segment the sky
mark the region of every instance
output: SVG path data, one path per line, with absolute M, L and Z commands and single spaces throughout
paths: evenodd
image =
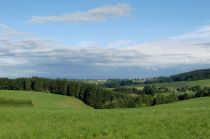
M 130 78 L 141 78 L 157 76 L 166 76 L 177 73 L 210 67 L 210 13 L 210 0 L 108 0 L 34 0 L 0 0 L 0 77 L 7 77 L 12 78 L 37 76 L 54 78 L 89 79 Z

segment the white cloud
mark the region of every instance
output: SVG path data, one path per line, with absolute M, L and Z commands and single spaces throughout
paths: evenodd
M 96 21 L 102 21 L 112 17 L 116 17 L 123 16 L 127 15 L 130 11 L 130 6 L 126 4 L 116 4 L 118 5 L 106 6 L 100 7 L 83 12 L 70 13 L 61 15 L 53 16 L 33 16 L 29 22 L 31 23 L 35 23 L 52 22 L 68 22 L 66 23 L 79 22 Z
M 3 43 L 9 43 L 11 39 L 23 38 L 26 39 L 32 36 L 30 33 L 20 32 L 9 26 L 2 24 L 0 24 L 0 44 Z
M 200 27 L 195 30 L 191 32 L 187 33 L 184 34 L 179 36 L 173 37 L 173 39 L 182 40 L 187 41 L 185 40 L 190 41 L 196 41 L 197 43 L 198 39 L 200 41 L 209 41 L 210 33 L 210 25 L 208 25 Z
M 96 45 L 99 43 L 91 42 L 87 42 L 87 46 L 83 41 L 80 46 L 74 47 L 56 43 L 56 41 L 49 39 L 22 39 L 18 40 L 14 40 L 8 37 L 6 42 L 0 40 L 0 64 L 0 71 L 5 70 L 6 73 L 8 68 L 9 67 L 23 74 L 24 71 L 29 71 L 33 70 L 34 72 L 29 74 L 38 73 L 42 75 L 57 76 L 72 74 L 76 76 L 83 75 L 99 75 L 100 72 L 102 75 L 107 76 L 107 74 L 120 74 L 119 70 L 129 68 L 129 72 L 142 69 L 156 69 L 153 71 L 158 71 L 158 69 L 163 68 L 177 67 L 185 65 L 193 65 L 197 66 L 210 64 L 210 33 L 209 26 L 205 26 L 188 33 L 160 41 L 145 43 L 132 43 L 132 41 L 126 40 L 120 40 L 112 43 L 106 47 L 100 47 Z M 120 69 L 115 73 L 111 73 L 117 69 Z M 2 35 L 8 34 L 6 30 Z M 124 47 L 120 47 L 121 44 Z
M 2 58 L 1 56 L 0 62 L 0 66 L 3 66 L 1 67 L 6 66 L 14 66 L 18 65 L 27 64 L 28 62 L 26 59 L 14 57 L 4 57 Z
M 6 41 L 11 37 L 16 35 L 20 35 L 21 33 L 17 31 L 10 27 L 3 24 L 0 24 L 0 41 Z

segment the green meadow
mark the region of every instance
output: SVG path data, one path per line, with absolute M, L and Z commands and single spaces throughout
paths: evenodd
M 153 84 L 158 87 L 164 86 L 172 90 L 174 90 L 180 87 L 188 86 L 192 86 L 199 85 L 202 87 L 210 87 L 210 79 L 205 79 L 207 80 L 203 80 L 187 81 L 180 81 L 174 82 L 158 83 Z M 130 85 L 125 87 L 134 87 L 140 90 L 143 90 L 144 85 L 143 84 L 141 85 Z
M 22 91 L 6 91 L 2 90 L 0 93 L 0 97 L 15 100 L 31 100 L 33 105 L 34 106 L 29 106 L 25 105 L 21 106 L 5 105 L 0 106 L 0 139 L 209 139 L 210 137 L 210 117 L 209 119 L 210 111 L 210 97 L 197 98 L 184 101 L 150 107 L 146 107 L 129 109 L 94 109 L 86 105 L 78 99 L 71 97 L 52 94 Z

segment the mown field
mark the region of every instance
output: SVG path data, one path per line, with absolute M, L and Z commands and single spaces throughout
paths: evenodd
M 180 87 L 188 86 L 192 86 L 199 85 L 202 87 L 210 87 L 210 79 L 205 79 L 207 80 L 203 80 L 189 81 L 181 81 L 175 82 L 159 83 L 155 83 L 154 85 L 158 87 L 164 86 L 172 90 L 174 90 Z M 134 87 L 138 89 L 143 90 L 143 86 L 145 85 L 132 85 L 128 86 L 125 87 Z
M 210 121 L 209 117 L 210 113 L 210 97 L 200 98 L 168 104 L 149 107 L 130 109 L 118 109 L 96 110 L 86 105 L 77 99 L 71 97 L 42 93 L 18 91 L 0 91 L 0 97 L 4 97 L 16 99 L 27 99 L 32 100 L 33 106 L 0 106 L 0 138 L 3 139 L 78 139 L 144 139 L 201 139 L 210 139 Z

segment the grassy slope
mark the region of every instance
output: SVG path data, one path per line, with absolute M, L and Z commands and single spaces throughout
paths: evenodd
M 7 98 L 17 99 L 21 99 L 32 100 L 34 107 L 39 108 L 66 108 L 79 109 L 92 108 L 88 106 L 81 101 L 77 99 L 76 98 L 59 95 L 47 93 L 34 92 L 30 91 L 13 91 L 3 90 L 5 91 L 0 90 L 0 97 Z
M 192 86 L 199 85 L 203 87 L 210 87 L 210 79 L 206 79 L 208 80 L 204 80 L 188 81 L 180 81 L 176 82 L 162 83 L 157 83 L 154 85 L 159 86 L 164 86 L 168 87 L 168 88 L 173 90 L 179 87 L 182 87 L 188 85 L 188 86 Z M 141 90 L 143 89 L 143 85 L 133 85 L 131 86 L 126 86 L 129 87 L 134 87 Z
M 199 138 L 206 139 L 210 138 L 210 121 L 209 117 L 210 113 L 210 97 L 194 99 L 170 104 L 134 109 L 118 109 L 106 110 L 84 109 L 72 109 L 71 103 L 67 108 L 57 104 L 67 99 L 73 100 L 64 96 L 60 96 L 48 94 L 21 92 L 16 93 L 11 91 L 0 91 L 0 96 L 3 96 L 19 98 L 29 98 L 33 99 L 34 107 L 0 107 L 0 139 L 9 138 L 25 139 L 36 138 L 40 139 L 44 138 L 55 139 L 61 138 L 84 139 L 90 139 L 94 138 L 101 139 L 106 138 L 111 139 L 117 138 L 121 139 L 125 138 L 136 139 L 156 139 L 160 138 L 177 139 L 183 138 L 188 139 L 197 139 Z M 86 108 L 87 106 L 79 102 L 80 108 Z M 74 101 L 78 103 L 78 99 Z

